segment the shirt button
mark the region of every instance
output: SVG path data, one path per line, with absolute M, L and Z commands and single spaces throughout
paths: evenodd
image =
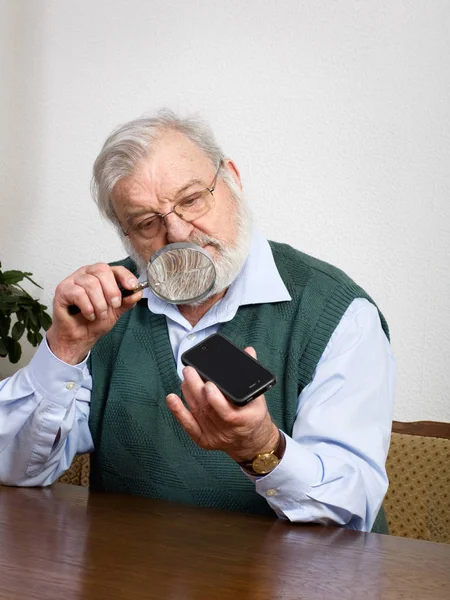
M 68 390 L 72 390 L 74 389 L 76 384 L 73 382 L 67 382 L 66 385 L 66 389 Z
M 192 340 L 195 339 L 195 335 L 196 334 L 192 333 L 188 335 L 187 338 L 188 340 Z
M 277 490 L 272 488 L 266 491 L 266 495 L 270 497 L 275 496 L 277 494 Z

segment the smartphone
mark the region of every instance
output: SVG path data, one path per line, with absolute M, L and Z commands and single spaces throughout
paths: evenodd
M 184 365 L 193 367 L 204 381 L 210 381 L 214 383 L 229 401 L 238 406 L 243 406 L 262 394 L 276 384 L 276 376 L 264 367 L 257 361 L 220 334 L 214 334 L 182 354 L 181 360 Z

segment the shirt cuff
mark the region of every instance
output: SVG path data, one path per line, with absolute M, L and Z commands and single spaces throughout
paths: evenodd
M 321 482 L 323 474 L 322 462 L 316 454 L 303 446 L 296 443 L 293 439 L 282 432 L 286 439 L 286 447 L 284 455 L 277 467 L 270 473 L 262 477 L 257 477 L 247 474 L 255 483 L 257 493 L 266 499 L 275 511 L 285 517 L 292 518 L 292 512 L 299 513 L 302 509 L 302 503 L 309 500 L 309 495 L 313 487 Z
M 42 395 L 51 400 L 57 401 L 60 404 L 68 406 L 80 388 L 83 382 L 89 375 L 87 366 L 87 362 L 89 355 L 80 363 L 76 365 L 70 365 L 57 358 L 51 351 L 45 338 L 44 338 L 27 367 L 25 368 L 32 384 Z

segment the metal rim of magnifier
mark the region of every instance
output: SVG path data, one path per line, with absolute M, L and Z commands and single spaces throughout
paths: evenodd
M 171 304 L 187 304 L 199 302 L 207 296 L 215 284 L 216 278 L 216 271 L 214 263 L 211 256 L 205 249 L 198 245 L 190 242 L 178 242 L 165 245 L 151 256 L 147 266 L 147 277 L 148 285 L 154 294 L 160 299 Z M 172 300 L 159 293 L 157 289 L 152 285 L 150 283 L 150 279 L 149 272 L 151 267 L 159 257 L 169 252 L 176 250 L 185 250 L 185 249 L 197 252 L 205 256 L 209 260 L 213 275 L 210 283 L 206 289 L 200 294 L 192 298 Z

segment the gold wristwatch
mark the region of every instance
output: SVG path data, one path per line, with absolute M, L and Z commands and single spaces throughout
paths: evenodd
M 271 451 L 257 454 L 251 461 L 238 463 L 239 465 L 252 474 L 260 476 L 262 475 L 266 475 L 275 469 L 283 457 L 286 444 L 285 435 L 280 431 L 279 441 L 276 447 Z

